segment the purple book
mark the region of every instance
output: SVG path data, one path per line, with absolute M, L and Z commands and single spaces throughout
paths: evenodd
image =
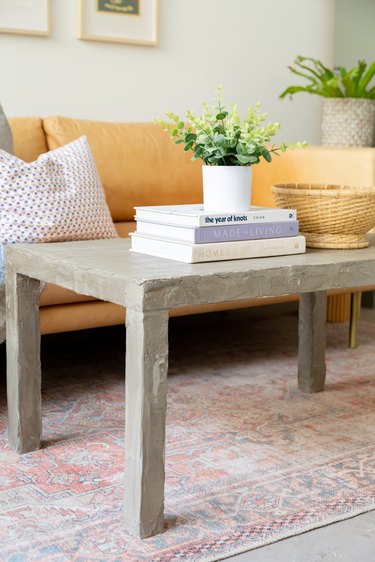
M 227 225 L 192 227 L 173 225 L 141 220 L 137 220 L 137 232 L 144 235 L 195 244 L 248 240 L 255 239 L 264 239 L 286 237 L 291 237 L 299 234 L 299 220 L 294 220 L 275 222 L 263 222 L 243 223 L 236 225 Z
M 299 221 L 293 221 L 262 223 L 255 223 L 241 224 L 234 226 L 225 225 L 214 227 L 199 227 L 194 229 L 195 238 L 194 243 L 198 244 L 203 243 L 209 243 L 231 241 L 272 238 L 289 237 L 295 236 L 299 234 Z

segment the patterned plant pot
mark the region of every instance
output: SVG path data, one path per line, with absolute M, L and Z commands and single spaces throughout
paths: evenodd
M 321 144 L 328 146 L 373 146 L 374 136 L 375 114 L 375 100 L 359 98 L 323 98 L 323 104 L 321 130 Z

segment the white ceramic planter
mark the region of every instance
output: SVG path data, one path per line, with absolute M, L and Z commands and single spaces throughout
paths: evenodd
M 203 165 L 202 169 L 203 173 L 203 200 L 204 210 L 208 212 L 221 212 L 246 211 L 250 209 L 251 201 L 252 171 L 251 166 L 215 166 Z

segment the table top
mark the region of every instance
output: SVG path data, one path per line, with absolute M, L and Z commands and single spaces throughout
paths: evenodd
M 364 249 L 352 250 L 330 250 L 310 249 L 304 254 L 189 264 L 130 252 L 130 239 L 118 239 L 40 244 L 27 244 L 9 245 L 6 249 L 6 263 L 8 268 L 27 276 L 74 290 L 79 293 L 128 306 L 134 301 L 140 301 L 147 294 L 149 308 L 168 308 L 228 300 L 235 300 L 332 289 L 351 288 L 375 285 L 375 235 L 369 234 L 370 246 Z

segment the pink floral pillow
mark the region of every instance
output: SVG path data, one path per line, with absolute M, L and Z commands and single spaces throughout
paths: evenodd
M 118 237 L 106 201 L 104 192 L 87 138 L 83 136 L 76 140 L 57 149 L 41 155 L 35 162 L 27 163 L 0 149 L 0 244 L 25 242 L 53 242 Z

